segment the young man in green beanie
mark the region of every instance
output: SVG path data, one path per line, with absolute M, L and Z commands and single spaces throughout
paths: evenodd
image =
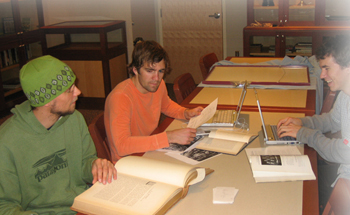
M 76 77 L 70 67 L 52 56 L 44 56 L 35 59 L 24 65 L 20 72 L 20 79 L 22 88 L 28 99 L 11 110 L 14 115 L 0 127 L 0 214 L 51 214 L 75 214 L 76 212 L 69 210 L 74 198 L 88 188 L 87 183 L 94 183 L 98 181 L 105 184 L 116 179 L 116 171 L 112 163 L 104 159 L 97 158 L 95 147 L 90 135 L 85 121 L 81 113 L 75 110 L 75 103 L 80 91 L 74 84 Z

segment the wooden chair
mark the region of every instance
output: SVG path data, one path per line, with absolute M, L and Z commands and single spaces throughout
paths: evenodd
M 321 111 L 321 115 L 323 113 L 328 113 L 332 108 L 337 96 L 339 92 L 340 91 L 331 91 L 329 90 L 326 95 L 324 99 L 323 104 Z
M 335 185 L 331 195 L 323 212 L 323 215 L 346 215 L 350 214 L 350 180 L 342 178 L 340 178 Z
M 218 59 L 215 53 L 209 53 L 211 54 L 207 54 L 201 57 L 199 61 L 199 65 L 202 73 L 203 79 L 204 80 L 205 80 L 209 73 L 209 71 L 211 67 L 214 63 L 218 62 Z
M 192 76 L 190 73 L 185 73 L 176 78 L 174 82 L 173 88 L 175 95 L 178 104 L 182 104 L 181 103 L 196 87 L 196 85 Z
M 101 113 L 93 119 L 93 120 L 88 127 L 90 133 L 95 145 L 97 153 L 98 158 L 104 158 L 110 161 L 111 161 L 111 155 L 110 150 L 108 144 L 107 136 L 104 124 L 104 113 Z

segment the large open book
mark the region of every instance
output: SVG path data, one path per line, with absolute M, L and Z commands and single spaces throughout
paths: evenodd
M 207 174 L 210 174 L 214 170 L 196 167 L 185 164 L 175 164 L 143 157 L 131 156 L 120 159 L 115 166 L 118 172 L 117 179 L 111 183 L 106 185 L 99 183 L 95 184 L 85 192 L 76 197 L 71 208 L 72 210 L 88 214 L 108 215 L 121 214 L 163 214 L 171 207 L 187 194 L 189 186 L 199 182 L 203 180 Z
M 250 163 L 254 178 L 257 183 L 262 182 L 276 182 L 285 181 L 308 180 L 315 180 L 316 178 L 313 172 L 310 161 L 307 155 L 301 155 L 300 152 L 294 153 L 295 150 L 298 151 L 296 147 L 291 147 L 283 149 L 276 147 L 268 153 L 269 149 L 265 150 L 263 154 L 261 149 L 246 149 L 247 155 Z M 275 153 L 282 150 L 290 150 L 286 153 L 281 152 L 281 154 Z
M 214 130 L 210 132 L 209 137 L 199 140 L 199 144 L 195 146 L 197 147 L 195 148 L 206 150 L 224 153 L 229 154 L 236 155 L 241 151 L 258 136 L 252 134 L 239 132 L 230 130 L 218 129 L 219 130 Z

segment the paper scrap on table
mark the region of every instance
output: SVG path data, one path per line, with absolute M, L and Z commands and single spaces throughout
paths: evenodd
M 216 111 L 218 102 L 218 98 L 217 98 L 212 102 L 207 106 L 207 107 L 203 109 L 200 115 L 192 118 L 190 119 L 188 124 L 187 127 L 190 128 L 195 128 L 195 129 L 199 127 L 203 124 L 205 123 L 214 116 Z
M 213 203 L 216 204 L 232 204 L 234 201 L 235 197 L 237 194 L 239 190 L 234 188 L 235 187 L 215 187 L 217 188 L 213 188 Z

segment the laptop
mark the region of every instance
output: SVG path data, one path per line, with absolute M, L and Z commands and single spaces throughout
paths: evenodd
M 254 88 L 257 104 L 260 116 L 262 123 L 262 127 L 264 138 L 264 142 L 267 144 L 297 144 L 301 143 L 294 138 L 289 136 L 280 138 L 277 133 L 277 126 L 275 125 L 265 125 L 264 119 L 263 116 L 261 109 L 260 103 L 257 92 Z
M 200 126 L 215 127 L 227 127 L 240 126 L 242 123 L 249 124 L 249 115 L 247 114 L 240 114 L 243 105 L 247 90 L 247 85 L 248 85 L 247 81 L 246 81 L 242 83 L 242 90 L 238 104 L 236 110 L 216 110 L 216 111 L 213 117 L 205 123 Z

